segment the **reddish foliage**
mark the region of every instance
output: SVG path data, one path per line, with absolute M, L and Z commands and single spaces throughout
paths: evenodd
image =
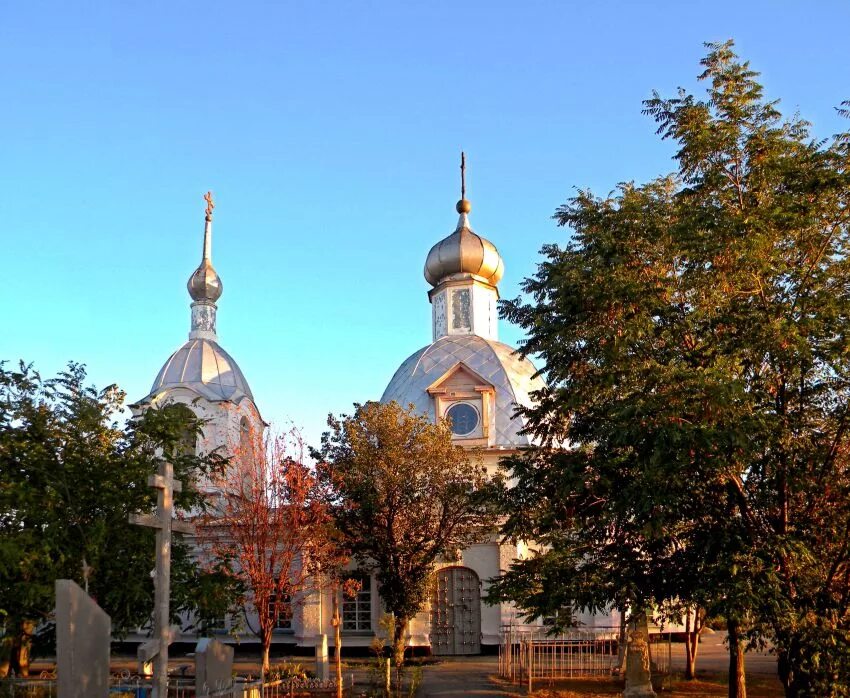
M 291 612 L 292 605 L 300 603 L 315 585 L 314 578 L 321 572 L 338 566 L 342 556 L 324 489 L 313 468 L 305 462 L 305 447 L 298 431 L 293 430 L 285 434 L 243 439 L 223 477 L 216 482 L 210 510 L 198 524 L 198 538 L 206 561 L 212 565 L 225 562 L 230 574 L 239 579 L 249 591 L 248 604 L 255 609 L 259 628 L 251 628 L 262 642 L 264 671 L 268 669 L 268 651 L 274 630 L 282 614 Z M 274 601 L 288 599 L 288 605 Z

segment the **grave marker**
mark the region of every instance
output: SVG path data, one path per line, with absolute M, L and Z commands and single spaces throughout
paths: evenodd
M 59 579 L 55 581 L 56 601 L 56 651 L 58 698 L 106 698 L 109 693 L 109 675 L 111 624 L 110 616 L 73 581 Z
M 194 528 L 190 523 L 174 519 L 173 493 L 182 491 L 181 483 L 173 478 L 173 465 L 164 459 L 160 464 L 157 474 L 149 477 L 148 485 L 157 489 L 157 503 L 155 515 L 144 515 L 134 514 L 130 516 L 130 523 L 156 528 L 156 561 L 154 582 L 155 588 L 154 626 L 152 639 L 140 646 L 138 650 L 138 657 L 140 665 L 153 661 L 153 685 L 152 698 L 167 698 L 168 646 L 173 640 L 170 622 L 170 576 L 172 531 L 184 533 L 194 533 Z
M 315 648 L 316 672 L 317 678 L 321 681 L 325 682 L 329 681 L 330 676 L 329 671 L 328 648 L 328 640 L 326 634 L 321 634 L 317 636 Z
M 196 695 L 200 696 L 231 687 L 233 682 L 232 673 L 234 649 L 230 646 L 211 638 L 203 638 L 198 642 L 195 652 L 195 687 Z
M 624 698 L 656 698 L 651 681 L 648 626 L 647 618 L 645 613 L 636 613 L 629 624 L 626 662 Z

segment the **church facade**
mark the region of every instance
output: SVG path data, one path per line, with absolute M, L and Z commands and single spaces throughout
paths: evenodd
M 498 340 L 498 288 L 505 266 L 496 246 L 473 230 L 469 220 L 471 205 L 463 196 L 456 207 L 459 218 L 454 230 L 429 250 L 423 271 L 430 288 L 427 294 L 431 307 L 432 342 L 404 359 L 384 390 L 381 401 L 413 406 L 435 422 L 449 420 L 455 443 L 478 453 L 489 474 L 496 471 L 500 459 L 530 445 L 522 418 L 515 415 L 516 405 L 531 405 L 532 393 L 544 385 L 532 363 Z M 207 423 L 196 447 L 205 452 L 222 446 L 227 453 L 265 427 L 249 386 L 236 361 L 220 346 L 216 330 L 216 303 L 224 288 L 212 264 L 212 202 L 208 197 L 201 264 L 190 276 L 191 322 L 188 340 L 168 358 L 139 407 L 175 402 L 184 404 Z M 408 644 L 442 655 L 476 654 L 498 645 L 502 627 L 520 620 L 512 604 L 489 606 L 481 602 L 489 581 L 509 568 L 513 560 L 527 555 L 526 546 L 501 543 L 494 535 L 457 552 L 456 559 L 439 563 L 430 604 L 410 623 Z M 330 589 L 318 588 L 293 605 L 291 617 L 281 618 L 273 644 L 313 647 L 321 633 L 333 638 Z M 382 634 L 379 624 L 383 614 L 374 576 L 363 576 L 358 596 L 342 600 L 343 647 L 368 647 L 374 636 Z M 221 635 L 237 631 L 247 643 L 253 638 L 235 618 L 222 618 Z M 193 634 L 176 629 L 175 640 L 192 641 Z M 214 489 L 213 483 L 198 483 L 198 487 Z

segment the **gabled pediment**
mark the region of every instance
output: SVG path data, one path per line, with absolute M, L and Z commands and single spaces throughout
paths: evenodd
M 495 391 L 495 386 L 472 369 L 463 362 L 458 362 L 429 386 L 426 390 L 430 395 L 444 394 L 452 392 L 484 392 Z

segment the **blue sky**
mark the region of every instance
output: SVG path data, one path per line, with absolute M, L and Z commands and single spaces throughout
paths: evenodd
M 703 42 L 732 38 L 786 112 L 799 111 L 822 137 L 847 127 L 833 107 L 850 96 L 849 2 L 744 2 L 157 2 L 48 3 L 0 1 L 0 245 L 3 277 L 0 295 L 0 358 L 33 361 L 44 373 L 53 374 L 71 359 L 86 363 L 93 383 L 118 383 L 132 400 L 144 396 L 164 360 L 185 340 L 190 318 L 185 282 L 200 258 L 205 190 L 216 194 L 213 260 L 226 288 L 219 304 L 219 341 L 240 363 L 266 419 L 299 425 L 315 444 L 329 412 L 349 411 L 352 402 L 378 398 L 401 360 L 430 341 L 430 314 L 422 268 L 428 249 L 455 227 L 459 152 L 466 149 L 473 226 L 497 245 L 507 263 L 501 296 L 515 297 L 521 278 L 533 273 L 541 244 L 567 239 L 550 217 L 578 186 L 604 194 L 624 180 L 642 181 L 671 170 L 672 144 L 660 142 L 640 103 L 654 88 L 671 95 L 678 85 L 696 90 Z M 501 339 L 516 344 L 520 332 L 502 324 Z

